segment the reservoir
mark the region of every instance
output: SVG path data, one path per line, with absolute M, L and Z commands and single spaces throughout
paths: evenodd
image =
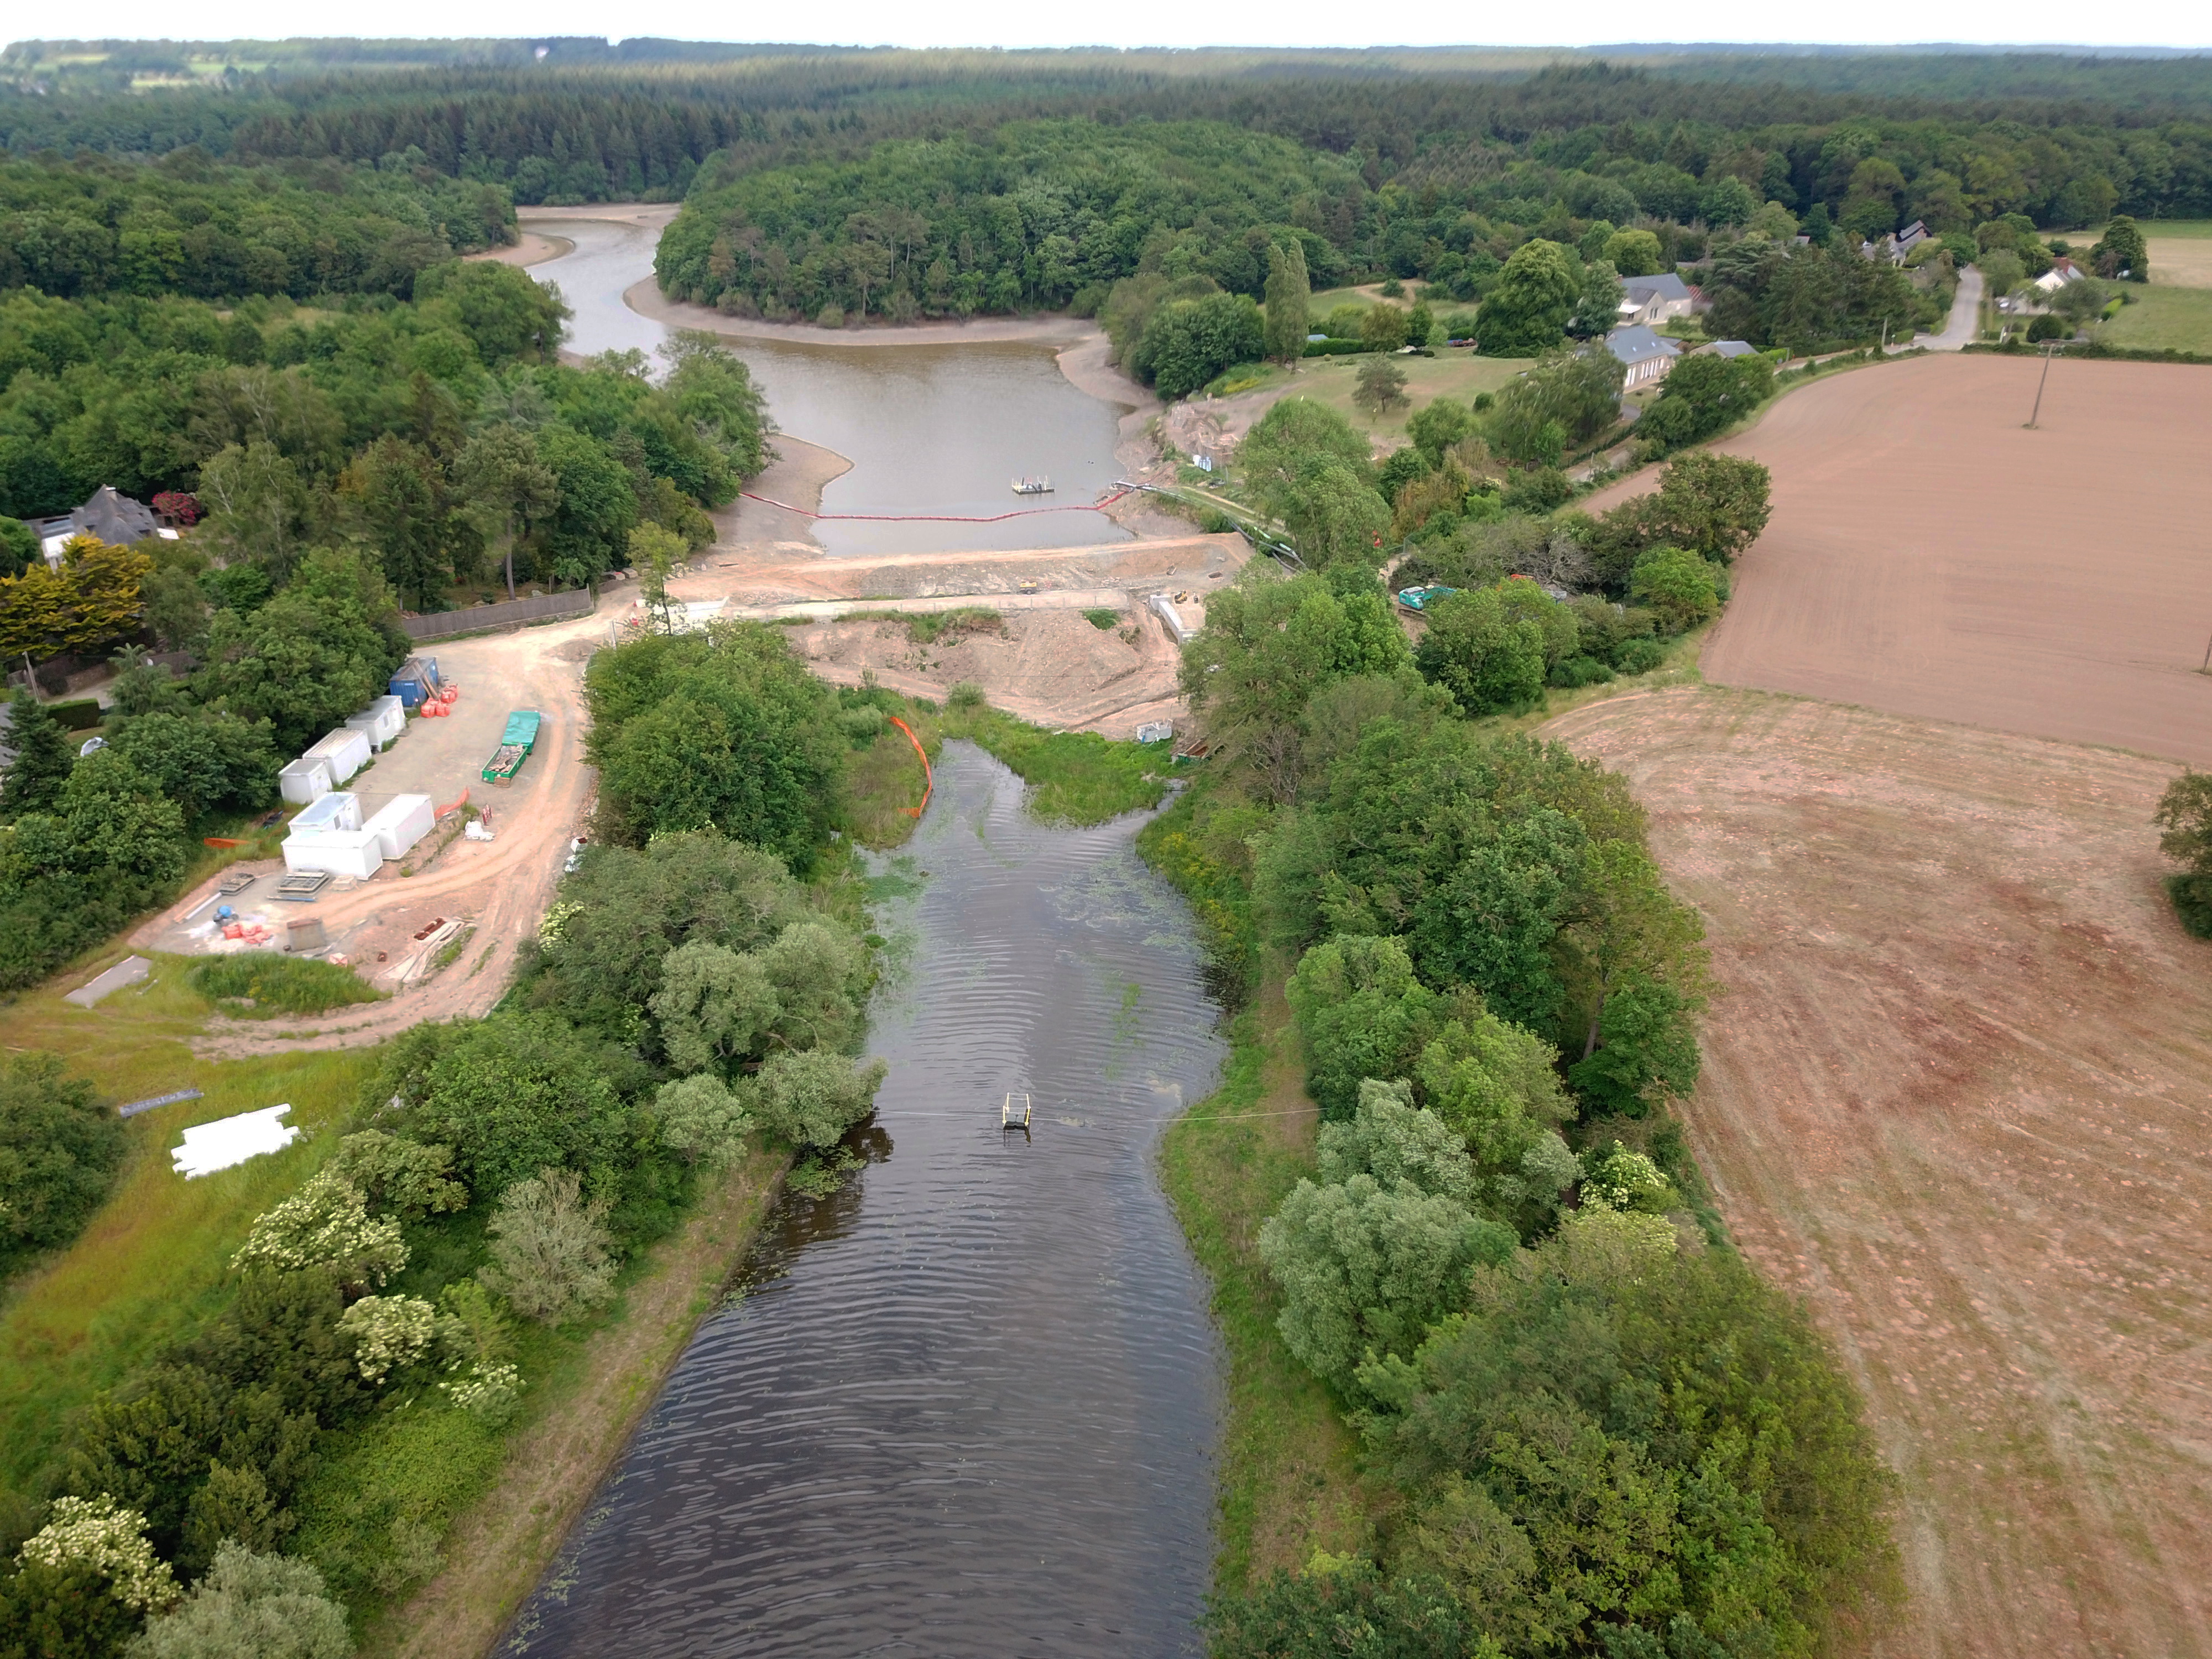
M 702 1326 L 613 1476 L 510 1633 L 505 1651 L 534 1659 L 707 1659 L 707 1656 L 1166 1656 L 1201 1651 L 1194 1625 L 1208 1577 L 1220 1364 L 1200 1277 L 1150 1165 L 1161 1121 L 1212 1088 L 1223 1052 L 1186 913 L 1133 852 L 1137 816 L 1086 830 L 1043 828 L 1025 815 L 1019 779 L 973 745 L 946 744 L 930 809 L 906 851 L 879 864 L 872 925 L 890 939 L 867 1051 L 890 1064 L 873 1124 L 854 1140 L 868 1161 L 842 1192 L 819 1201 L 787 1194 L 765 1228 L 737 1297 Z M 1031 1096 L 1031 1133 L 1000 1129 L 1008 1091 Z
M 1058 369 L 1052 344 L 1019 342 L 858 346 L 732 338 L 727 343 L 750 367 L 779 429 L 847 457 L 853 467 L 827 487 L 820 508 L 824 514 L 932 514 L 979 519 L 1041 503 L 1011 493 L 1014 477 L 1042 474 L 1055 488 L 1042 504 L 1067 507 L 1090 503 L 1114 483 L 1118 408 L 1076 389 Z M 557 285 L 573 311 L 568 348 L 586 355 L 633 349 L 652 355 L 668 331 L 623 302 L 626 289 L 650 275 L 657 231 L 616 222 L 532 220 L 531 226 L 574 242 L 570 252 L 531 269 L 533 277 Z M 987 523 L 823 521 L 814 533 L 828 551 L 839 555 L 1091 544 L 1126 538 L 1127 532 L 1100 514 L 1060 512 Z

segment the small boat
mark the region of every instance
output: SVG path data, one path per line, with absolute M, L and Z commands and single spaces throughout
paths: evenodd
M 1052 493 L 1053 486 L 1048 477 L 1039 476 L 1024 476 L 1012 482 L 1012 492 L 1018 495 L 1033 495 Z

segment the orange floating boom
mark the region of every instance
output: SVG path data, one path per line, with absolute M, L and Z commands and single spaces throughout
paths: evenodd
M 907 735 L 925 769 L 925 792 L 921 805 L 903 810 L 919 820 L 926 810 L 933 790 L 933 773 L 923 746 L 905 722 L 897 716 L 890 716 L 890 721 Z

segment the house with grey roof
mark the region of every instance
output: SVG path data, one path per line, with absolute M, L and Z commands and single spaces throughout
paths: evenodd
M 89 535 L 109 545 L 130 545 L 155 536 L 178 540 L 176 530 L 161 526 L 150 507 L 103 484 L 81 506 L 70 514 L 32 521 L 30 526 L 40 539 L 42 552 L 50 567 L 59 568 L 67 543 L 77 536 Z
M 1650 325 L 1689 313 L 1695 307 L 1698 295 L 1677 274 L 1671 273 L 1623 278 L 1624 296 L 1619 308 L 1619 325 Z
M 1624 391 L 1632 392 L 1662 380 L 1671 370 L 1672 363 L 1683 349 L 1679 343 L 1659 335 L 1649 326 L 1640 325 L 1615 328 L 1607 335 L 1607 348 L 1626 368 Z

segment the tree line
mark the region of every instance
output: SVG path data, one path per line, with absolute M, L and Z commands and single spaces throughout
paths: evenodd
M 0 292 L 26 286 L 58 299 L 121 294 L 229 299 L 254 295 L 390 294 L 404 299 L 420 271 L 457 255 L 514 241 L 514 215 L 505 191 L 402 165 L 383 167 L 325 161 L 287 168 L 216 166 L 196 148 L 183 148 L 149 165 L 89 156 L 64 164 L 52 157 L 0 162 Z
M 1701 455 L 1675 462 L 1656 494 L 1607 516 L 1509 514 L 1464 526 L 1437 554 L 1463 587 L 1436 605 L 1418 647 L 1393 618 L 1370 545 L 1348 537 L 1296 576 L 1259 562 L 1208 605 L 1206 630 L 1184 651 L 1184 689 L 1210 752 L 1204 778 L 1139 839 L 1146 855 L 1192 899 L 1221 994 L 1246 999 L 1276 964 L 1322 1121 L 1316 1160 L 1257 1233 L 1285 1349 L 1328 1387 L 1385 1498 L 1358 1548 L 1216 1597 L 1208 1616 L 1212 1652 L 1230 1659 L 1334 1651 L 1515 1656 L 1577 1650 L 1626 1659 L 1810 1653 L 1863 1614 L 1894 1561 L 1886 1523 L 1887 1483 L 1849 1382 L 1803 1315 L 1727 1247 L 1670 1108 L 1699 1073 L 1697 1024 L 1710 988 L 1699 918 L 1668 893 L 1626 781 L 1557 745 L 1501 733 L 1481 716 L 1531 706 L 1603 651 L 1644 650 L 1717 611 L 1728 563 L 1765 525 L 1765 478 L 1756 465 Z M 1325 411 L 1290 399 L 1253 429 L 1239 465 L 1284 500 L 1337 471 L 1347 493 L 1365 456 Z
M 874 967 L 853 873 L 830 838 L 850 758 L 884 728 L 879 693 L 832 690 L 811 678 L 776 629 L 744 623 L 684 639 L 650 638 L 595 657 L 586 681 L 606 809 L 577 870 L 564 879 L 511 994 L 489 1018 L 416 1026 L 392 1044 L 306 1184 L 252 1223 L 212 1313 L 81 1413 L 43 1471 L 36 1516 L 0 1568 L 0 1642 L 7 1651 L 83 1656 L 255 1651 L 343 1659 L 348 1626 L 425 1572 L 418 1514 L 394 1527 L 380 1505 L 434 1468 L 440 1528 L 454 1504 L 450 1470 L 495 1468 L 507 1429 L 564 1352 L 554 1337 L 595 1320 L 637 1262 L 726 1169 L 764 1149 L 835 1165 L 838 1141 L 870 1112 L 884 1067 L 856 1060 Z M 0 1071 L 0 1147 L 8 1145 L 19 1096 L 46 1085 L 40 1127 L 55 1170 L 74 1154 L 94 1201 L 113 1163 L 114 1122 L 46 1059 L 14 1057 Z M 712 712 L 714 726 L 687 726 L 686 763 L 721 786 L 690 804 L 672 802 L 629 757 L 653 746 L 644 728 L 668 705 Z M 286 980 L 319 965 L 239 958 L 225 966 Z M 90 1205 L 58 1180 L 46 1205 L 79 1219 Z M 359 989 L 348 971 L 321 968 L 347 985 L 296 1005 L 311 1012 Z M 38 1213 L 33 1243 L 61 1242 L 69 1227 Z

